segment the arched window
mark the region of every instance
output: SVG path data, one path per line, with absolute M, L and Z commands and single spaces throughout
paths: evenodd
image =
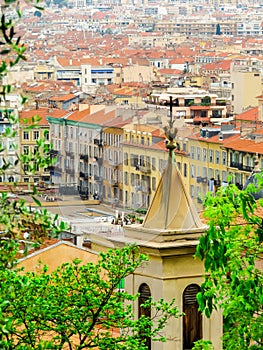
M 3 179 L 1 175 L 0 178 L 0 182 L 3 182 Z
M 191 284 L 186 287 L 183 293 L 183 310 L 184 314 L 183 321 L 183 350 L 193 349 L 191 348 L 194 346 L 194 342 L 202 339 L 202 316 L 200 311 L 198 311 L 198 303 L 196 297 L 197 293 L 200 291 L 200 287 L 196 284 Z
M 145 308 L 145 307 L 140 306 L 143 304 L 151 297 L 151 294 L 149 286 L 146 284 L 144 283 L 140 285 L 139 292 L 140 295 L 138 300 L 139 304 L 138 317 L 145 316 L 151 318 L 151 311 L 150 307 Z M 151 338 L 149 337 L 145 337 L 142 333 L 142 337 L 146 339 L 145 345 L 146 345 L 148 350 L 151 350 Z
M 10 182 L 14 182 L 14 177 L 12 176 L 10 176 L 8 180 Z

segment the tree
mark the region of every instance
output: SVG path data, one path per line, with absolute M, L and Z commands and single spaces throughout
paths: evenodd
M 263 178 L 261 174 L 255 174 L 256 186 L 252 184 L 244 190 L 240 190 L 234 185 L 219 189 L 215 196 L 209 195 L 205 201 L 205 216 L 208 221 L 208 230 L 201 238 L 195 256 L 204 261 L 206 275 L 205 280 L 201 287 L 201 292 L 197 295 L 201 311 L 202 309 L 209 318 L 213 309 L 221 308 L 223 312 L 224 326 L 224 333 L 223 337 L 224 347 L 229 350 L 240 349 L 258 350 L 263 348 L 263 335 L 262 331 L 263 317 L 263 274 L 262 270 L 263 248 L 263 236 L 262 199 L 255 200 L 255 193 L 262 189 Z
M 9 349 L 87 349 L 92 348 L 122 350 L 147 349 L 145 344 L 147 336 L 155 340 L 165 341 L 164 337 L 159 334 L 169 317 L 180 317 L 178 310 L 174 305 L 174 300 L 170 302 L 148 300 L 143 307 L 151 307 L 153 318 L 142 316 L 138 319 L 134 318 L 132 302 L 139 298 L 118 289 L 121 280 L 128 276 L 145 261 L 146 257 L 139 252 L 139 247 L 130 246 L 119 249 L 114 249 L 105 253 L 101 253 L 97 264 L 90 263 L 82 266 L 79 260 L 63 265 L 54 272 L 49 274 L 46 267 L 41 274 L 29 273 L 24 274 L 18 270 L 5 270 L 0 288 L 0 302 L 2 306 L 0 324 L 5 320 L 0 341 L 0 348 Z

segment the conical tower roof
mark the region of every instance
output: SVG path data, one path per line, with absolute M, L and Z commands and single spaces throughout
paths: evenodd
M 172 150 L 169 157 L 168 164 L 159 183 L 154 197 L 146 215 L 143 225 L 144 228 L 174 231 L 197 229 L 203 227 L 200 219 L 195 207 L 192 202 L 190 197 L 187 192 L 180 173 L 176 164 L 173 150 Z

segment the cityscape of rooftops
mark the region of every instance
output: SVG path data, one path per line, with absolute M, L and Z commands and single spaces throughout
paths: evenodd
M 209 347 L 194 347 L 194 342 L 204 339 L 213 342 L 215 350 L 222 350 L 222 315 L 216 314 L 213 329 L 213 320 L 201 315 L 196 298 L 203 280 L 204 266 L 196 264 L 192 259 L 200 237 L 207 231 L 206 207 L 209 200 L 234 187 L 236 192 L 246 190 L 252 183 L 258 186 L 257 177 L 263 166 L 263 0 L 82 0 L 6 1 L 1 6 L 1 68 L 0 133 L 1 139 L 0 162 L 0 190 L 3 201 L 7 201 L 14 211 L 19 207 L 15 204 L 21 198 L 30 215 L 41 215 L 38 206 L 48 210 L 55 222 L 63 228 L 57 237 L 49 234 L 42 249 L 36 252 L 32 244 L 32 221 L 24 232 L 19 254 L 33 252 L 21 264 L 30 272 L 38 266 L 37 258 L 51 264 L 52 268 L 73 258 L 96 261 L 98 252 L 135 243 L 149 254 L 149 265 L 137 273 L 133 271 L 134 281 L 127 279 L 127 290 L 133 294 L 140 292 L 142 296 L 135 309 L 139 316 L 149 316 L 149 310 L 142 311 L 142 304 L 154 293 L 157 297 L 177 295 L 184 317 L 168 324 L 165 334 L 168 343 L 155 343 L 150 336 L 141 336 L 146 350 L 162 350 L 213 349 Z M 123 336 L 122 326 L 111 326 L 113 337 Z M 261 190 L 245 199 L 256 201 L 263 196 Z M 7 233 L 3 220 L 0 236 Z M 252 339 L 251 344 L 262 345 L 262 341 Z M 3 219 L 6 214 L 5 204 L 1 204 Z M 55 247 L 56 253 L 49 253 L 50 246 Z M 94 341 L 91 347 L 100 348 Z

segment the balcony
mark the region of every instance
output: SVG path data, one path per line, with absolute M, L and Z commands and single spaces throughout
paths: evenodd
M 239 170 L 248 172 L 252 172 L 254 168 L 253 166 L 243 165 L 242 163 L 236 162 L 232 162 L 232 160 L 230 163 L 230 167 L 237 168 Z
M 151 173 L 151 167 L 149 166 L 140 166 L 139 168 L 142 173 L 149 174 Z

